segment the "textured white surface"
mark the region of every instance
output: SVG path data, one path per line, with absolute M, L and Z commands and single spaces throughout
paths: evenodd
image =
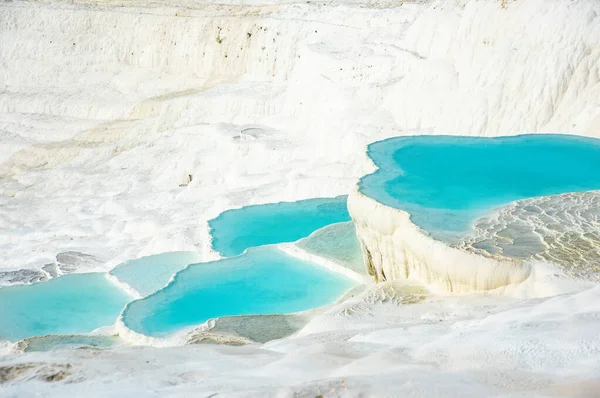
M 600 222 L 600 194 L 597 190 L 591 192 L 571 193 L 546 197 L 534 198 L 515 202 L 500 208 L 476 222 L 473 233 L 460 242 L 459 246 L 470 251 L 485 254 L 490 253 L 523 258 L 532 258 L 557 264 L 568 274 L 575 277 L 596 281 L 600 279 Z

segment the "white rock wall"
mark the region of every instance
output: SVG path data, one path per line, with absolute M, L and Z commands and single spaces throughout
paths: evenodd
M 467 292 L 493 289 L 522 282 L 528 277 L 531 271 L 530 267 L 521 261 L 498 260 L 450 247 L 443 243 L 432 238 L 411 222 L 408 213 L 382 204 L 362 194 L 356 190 L 348 198 L 348 209 L 356 227 L 357 235 L 360 241 L 367 269 L 376 281 L 416 279 L 449 292 Z

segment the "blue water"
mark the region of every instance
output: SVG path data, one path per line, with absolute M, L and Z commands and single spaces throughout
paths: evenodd
M 414 223 L 435 237 L 452 243 L 470 230 L 474 221 L 494 208 L 520 199 L 571 192 L 600 189 L 600 140 L 564 135 L 524 135 L 513 137 L 491 138 L 478 138 L 439 136 L 398 137 L 370 144 L 368 153 L 380 170 L 360 179 L 360 191 L 382 203 L 409 212 Z
M 0 340 L 6 340 L 15 341 L 34 336 L 41 336 L 49 334 L 71 334 L 86 333 L 103 326 L 113 325 L 124 306 L 131 298 L 107 280 L 104 273 L 88 273 L 69 275 L 36 284 L 0 288 Z
M 243 208 L 226 211 L 209 222 L 213 239 L 212 243 L 214 250 L 227 257 L 239 255 L 244 252 L 247 248 L 284 242 L 292 242 L 307 236 L 316 230 L 326 225 L 339 222 L 349 221 L 350 217 L 347 210 L 347 196 L 340 196 L 335 198 L 322 198 L 243 207 Z
M 164 287 L 170 280 L 173 275 L 184 268 L 189 264 L 201 261 L 201 257 L 199 253 L 193 252 L 167 252 L 160 254 L 144 257 L 126 262 L 114 268 L 110 273 L 119 279 L 135 289 L 144 297 Z
M 143 299 L 130 303 L 123 314 L 123 321 L 130 329 L 143 334 L 157 337 L 166 335 L 184 327 L 200 324 L 211 318 L 226 316 L 254 314 L 276 314 L 296 312 L 328 304 L 334 301 L 355 284 L 352 280 L 311 263 L 291 257 L 273 247 L 262 247 L 249 250 L 241 256 L 208 263 L 194 264 L 177 274 L 169 286 Z

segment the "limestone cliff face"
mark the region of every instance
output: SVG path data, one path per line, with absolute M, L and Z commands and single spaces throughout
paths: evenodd
M 415 278 L 450 292 L 465 292 L 496 289 L 505 286 L 522 282 L 528 277 L 531 271 L 530 267 L 521 261 L 489 258 L 451 247 L 430 237 L 412 222 L 408 213 L 382 204 L 356 190 L 348 197 L 348 209 L 354 222 L 368 272 L 378 281 Z

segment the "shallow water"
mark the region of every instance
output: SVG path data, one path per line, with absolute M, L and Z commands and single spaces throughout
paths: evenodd
M 118 337 L 102 335 L 95 336 L 87 335 L 46 335 L 48 336 L 35 337 L 29 338 L 19 342 L 19 348 L 26 352 L 40 352 L 77 349 L 105 349 L 114 347 L 122 344 Z
M 269 341 L 283 338 L 291 335 L 299 330 L 307 324 L 311 318 L 311 313 L 308 311 L 299 314 L 255 315 L 244 315 L 218 318 L 205 330 L 199 330 L 190 334 L 186 344 L 220 344 L 237 345 L 251 343 L 265 343 Z
M 600 281 L 600 190 L 533 198 L 514 202 L 500 208 L 476 221 L 474 232 L 465 237 L 459 244 L 461 248 L 483 254 L 501 255 L 514 258 L 535 259 L 556 264 L 568 275 L 578 278 Z
M 346 222 L 333 224 L 319 229 L 308 237 L 303 239 L 296 243 L 298 247 L 310 253 L 332 260 L 345 266 L 359 273 L 366 274 L 362 253 L 353 222 Z
M 216 218 L 209 222 L 213 239 L 212 244 L 213 248 L 221 254 L 228 257 L 241 254 L 248 248 L 270 244 L 295 241 L 309 235 L 316 230 L 330 224 L 351 220 L 346 206 L 347 196 L 339 196 L 334 198 L 321 198 L 244 207 L 223 212 Z
M 600 140 L 562 135 L 523 135 L 514 137 L 484 138 L 433 136 L 398 137 L 369 145 L 369 155 L 378 166 L 378 171 L 361 179 L 360 184 L 361 192 L 387 205 L 409 212 L 414 223 L 435 237 L 454 244 L 470 230 L 475 220 L 497 207 L 516 200 L 563 193 L 586 191 L 600 188 Z
M 292 313 L 332 303 L 356 284 L 351 280 L 311 263 L 291 257 L 273 247 L 262 247 L 250 250 L 241 256 L 208 263 L 194 264 L 177 274 L 169 286 L 143 299 L 130 303 L 123 314 L 123 320 L 126 326 L 137 332 L 154 337 L 160 337 L 189 326 L 201 324 L 209 319 L 224 316 L 255 314 L 273 314 Z
M 41 336 L 51 334 L 71 334 L 88 333 L 100 327 L 114 324 L 120 312 L 131 297 L 108 281 L 104 273 L 89 273 L 68 275 L 37 284 L 0 288 L 0 340 L 6 340 L 15 341 L 34 336 Z
M 169 252 L 148 256 L 126 262 L 114 268 L 110 273 L 121 281 L 126 283 L 137 291 L 143 297 L 148 295 L 162 288 L 169 282 L 173 275 L 184 268 L 189 264 L 201 261 L 201 255 L 196 252 Z

